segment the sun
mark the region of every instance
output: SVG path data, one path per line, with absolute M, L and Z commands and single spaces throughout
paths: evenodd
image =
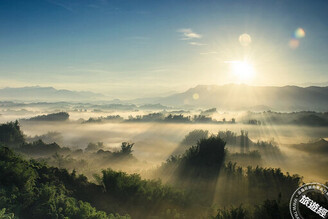
M 245 61 L 233 61 L 232 63 L 231 61 L 232 72 L 239 81 L 247 81 L 251 79 L 254 75 L 254 71 L 253 66 L 249 63 Z

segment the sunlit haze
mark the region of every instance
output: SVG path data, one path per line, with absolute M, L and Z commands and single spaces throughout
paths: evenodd
M 182 91 L 200 84 L 215 84 L 244 83 L 252 85 L 298 85 L 302 86 L 313 85 L 325 85 L 328 80 L 326 71 L 327 67 L 328 34 L 327 23 L 327 3 L 323 1 L 211 1 L 143 1 L 69 0 L 39 0 L 35 1 L 3 0 L 0 4 L 0 15 L 1 19 L 0 30 L 0 87 L 45 86 L 52 86 L 59 89 L 84 90 L 102 93 L 114 98 L 123 98 L 161 96 Z M 241 64 L 227 65 L 225 61 L 235 61 Z
M 0 0 L 0 218 L 17 219 L 56 218 L 79 219 L 243 219 L 328 218 L 328 152 L 328 0 L 45 0 Z

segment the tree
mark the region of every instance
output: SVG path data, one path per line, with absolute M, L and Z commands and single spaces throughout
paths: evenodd
M 122 154 L 127 156 L 132 155 L 133 150 L 132 149 L 133 145 L 134 147 L 134 143 L 131 144 L 127 142 L 122 142 L 121 148 L 121 152 Z
M 87 152 L 95 152 L 103 148 L 104 148 L 104 146 L 103 142 L 99 142 L 95 143 L 90 142 L 85 150 Z
M 248 131 L 245 131 L 245 147 L 246 153 L 249 152 L 249 144 Z
M 201 139 L 205 139 L 208 138 L 209 132 L 208 130 L 197 129 L 188 133 L 185 137 L 181 143 L 183 145 L 189 146 L 193 146 L 197 144 L 197 142 L 201 140 Z
M 1 124 L 0 127 L 0 143 L 1 143 L 9 147 L 13 147 L 16 148 L 23 144 L 25 142 L 24 137 L 19 125 L 18 121 L 17 120 L 14 122 L 10 122 L 5 124 Z
M 245 131 L 243 130 L 241 130 L 240 143 L 240 145 L 241 153 L 245 153 L 245 146 L 244 135 Z
M 0 210 L 0 219 L 14 219 L 15 217 L 13 213 L 6 213 L 6 208 L 4 208 Z
M 202 195 L 199 195 L 198 197 L 202 203 L 206 203 L 208 204 L 213 202 L 214 194 L 217 183 L 218 177 L 225 158 L 226 153 L 225 148 L 226 143 L 218 136 L 211 136 L 210 138 L 204 139 L 199 140 L 196 146 L 193 146 L 187 150 L 181 157 L 181 161 L 175 162 L 177 166 L 174 171 L 174 174 L 178 181 L 177 184 L 181 185 L 183 188 L 187 187 Z
M 61 168 L 63 167 L 63 164 L 64 160 L 65 160 L 63 155 L 59 154 L 56 152 L 52 157 L 55 161 L 56 162 L 58 163 L 58 167 Z
M 103 219 L 114 218 L 112 219 L 130 218 L 111 214 L 107 215 L 105 212 L 96 210 L 90 203 L 77 199 L 77 197 L 83 197 L 83 192 L 86 192 L 89 196 L 97 190 L 92 190 L 96 185 L 88 182 L 85 176 L 76 176 L 76 173 L 69 174 L 67 170 L 47 166 L 34 160 L 28 161 L 24 160 L 9 149 L 5 147 L 0 147 L 0 205 L 2 208 L 0 211 L 0 218 L 13 218 L 11 214 L 6 213 L 6 211 L 15 213 L 20 218 L 70 218 L 74 219 L 83 218 Z M 103 190 L 99 189 L 99 194 Z

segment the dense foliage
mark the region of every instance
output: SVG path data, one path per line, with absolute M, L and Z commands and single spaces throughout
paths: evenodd
M 11 147 L 16 147 L 24 143 L 24 137 L 21 131 L 17 120 L 16 122 L 12 122 L 5 124 L 1 124 L 0 127 L 0 143 L 4 144 Z
M 45 115 L 42 115 L 30 118 L 30 119 L 27 120 L 32 121 L 65 121 L 69 119 L 69 114 L 66 112 L 60 112 L 56 113 L 53 113 Z
M 83 176 L 76 176 L 75 173 L 69 174 L 66 170 L 48 167 L 44 164 L 33 161 L 27 161 L 16 155 L 9 149 L 5 147 L 0 147 L 0 208 L 5 208 L 8 212 L 12 213 L 21 218 L 109 218 L 122 218 L 118 215 L 108 215 L 104 212 L 98 211 L 88 203 L 77 199 L 71 195 L 74 191 L 74 187 L 77 188 L 87 182 Z
M 62 166 L 70 159 L 61 154 L 65 150 L 55 143 L 49 144 L 39 141 L 32 143 L 26 143 L 18 123 L 17 122 L 0 125 L 0 145 L 0 209 L 0 215 L 9 218 L 17 217 L 22 218 L 130 218 L 154 218 L 268 218 L 286 218 L 288 214 L 288 201 L 292 193 L 302 182 L 302 178 L 297 175 L 284 174 L 280 169 L 257 167 L 242 168 L 231 162 L 224 163 L 227 158 L 226 143 L 219 135 L 207 137 L 208 132 L 202 131 L 195 131 L 190 136 L 199 135 L 196 144 L 187 149 L 183 154 L 170 157 L 156 172 L 158 177 L 169 183 L 164 185 L 160 179 L 142 179 L 139 174 L 129 174 L 111 169 L 102 170 L 101 174 L 95 176 L 97 184 L 91 182 L 83 175 L 79 175 L 74 171 L 70 173 L 65 169 L 50 166 L 44 162 L 24 159 L 12 150 L 31 156 L 37 154 L 52 154 L 53 159 L 58 162 L 58 167 Z M 90 143 L 84 152 L 104 163 L 109 160 L 126 162 L 133 159 L 133 143 L 122 142 L 121 150 L 112 152 L 103 149 L 103 143 Z M 259 152 L 253 151 L 243 154 L 227 154 L 239 158 L 260 158 Z M 225 136 L 234 139 L 237 135 L 225 132 Z M 256 147 L 267 147 L 266 143 L 258 142 Z M 10 146 L 13 150 L 5 147 Z
M 196 129 L 188 133 L 185 137 L 181 143 L 181 144 L 185 146 L 189 146 L 196 145 L 199 140 L 208 138 L 209 134 L 209 131 L 200 129 Z
M 311 126 L 315 126 L 319 127 L 328 126 L 328 113 L 326 112 L 303 111 L 286 113 L 269 111 L 264 111 L 266 112 L 261 112 L 257 113 L 253 112 L 248 112 L 248 114 L 243 118 L 244 122 L 244 123 L 262 125 L 271 125 L 275 124 L 280 125 L 284 124 L 295 125 Z

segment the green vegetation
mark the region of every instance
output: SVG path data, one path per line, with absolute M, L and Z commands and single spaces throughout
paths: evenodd
M 160 167 L 154 171 L 153 179 L 144 179 L 138 174 L 129 174 L 109 168 L 94 176 L 98 183 L 91 182 L 83 175 L 78 175 L 74 169 L 70 174 L 67 169 L 57 168 L 64 167 L 74 153 L 79 154 L 87 154 L 93 159 L 103 163 L 107 160 L 111 160 L 110 165 L 121 162 L 135 164 L 136 160 L 133 155 L 133 143 L 123 142 L 119 151 L 105 151 L 102 142 L 90 143 L 85 151 L 69 151 L 68 156 L 63 152 L 63 148 L 56 144 L 46 144 L 41 141 L 26 143 L 18 123 L 0 124 L 1 136 L 12 136 L 1 138 L 0 157 L 0 215 L 10 218 L 123 218 L 186 218 L 285 218 L 288 214 L 288 202 L 291 195 L 302 182 L 302 178 L 297 175 L 284 174 L 280 169 L 257 167 L 251 167 L 243 168 L 231 162 L 226 162 L 229 156 L 254 158 L 261 156 L 259 151 L 251 151 L 247 153 L 227 154 L 226 143 L 221 137 L 223 133 L 208 137 L 208 131 L 197 130 L 189 134 L 185 139 L 190 143 L 198 138 L 197 142 L 186 150 L 183 154 L 172 156 Z M 36 154 L 49 154 L 59 167 L 51 167 L 43 161 L 27 160 L 16 154 L 13 150 L 30 157 Z M 225 132 L 224 136 L 229 139 L 237 138 L 233 132 Z M 258 143 L 261 146 L 265 147 L 265 143 Z M 196 139 L 190 136 L 198 136 Z
M 283 205 L 275 200 L 266 200 L 263 204 L 257 205 L 252 209 L 246 208 L 241 205 L 237 207 L 235 207 L 219 209 L 218 213 L 215 219 L 249 219 L 253 218 L 258 219 L 275 219 L 290 218 L 290 214 L 289 212 L 288 205 Z
M 164 111 L 155 113 L 150 113 L 146 115 L 129 116 L 128 120 L 118 115 L 109 116 L 105 117 L 90 118 L 87 120 L 82 120 L 82 123 L 93 123 L 116 122 L 149 122 L 172 123 L 216 123 L 214 124 L 231 123 L 231 124 L 235 123 L 235 118 L 230 121 L 226 121 L 225 119 L 222 121 L 218 121 L 209 116 L 213 113 L 215 112 L 211 108 L 209 111 L 201 112 L 201 114 L 199 115 L 195 115 L 191 116 L 189 115 L 185 115 L 180 111 L 168 113 Z
M 157 215 L 157 216 L 165 214 L 167 210 L 174 209 L 182 214 L 191 216 L 194 213 L 190 213 L 191 209 L 186 209 L 193 203 L 184 192 L 162 184 L 160 180 L 142 180 L 139 174 L 133 174 L 129 175 L 123 172 L 117 172 L 110 169 L 102 170 L 102 177 L 99 178 L 105 190 L 104 194 L 106 197 L 108 203 L 112 203 L 119 212 L 129 212 L 133 217 L 142 218 L 146 215 Z
M 164 110 L 160 112 L 154 112 L 144 115 L 129 116 L 127 119 L 122 117 L 121 115 L 112 115 L 96 117 L 91 117 L 87 120 L 83 119 L 78 120 L 83 124 L 94 123 L 112 123 L 131 122 L 146 123 L 150 122 L 169 123 L 180 123 L 207 124 L 205 123 L 214 124 L 235 124 L 237 119 L 233 118 L 229 121 L 224 118 L 217 120 L 214 116 L 218 114 L 215 107 L 198 113 L 192 113 L 188 111 L 179 110 L 175 111 L 168 111 Z M 295 125 L 299 126 L 322 127 L 328 126 L 328 112 L 303 111 L 287 113 L 283 112 L 275 112 L 268 110 L 270 111 L 258 112 L 249 112 L 237 121 L 244 124 L 264 126 L 267 125 Z M 51 122 L 56 121 L 67 121 L 70 115 L 66 112 L 60 112 L 58 113 L 54 113 L 36 116 L 28 119 L 23 119 L 20 121 L 33 121 L 38 122 L 47 121 Z M 102 110 L 109 110 L 113 109 L 126 111 L 127 110 L 139 109 L 137 106 L 129 105 L 111 104 L 109 105 L 99 106 L 95 105 L 89 106 L 85 106 L 91 111 L 97 112 Z M 89 107 L 99 107 L 102 109 L 92 109 Z M 87 109 L 80 109 L 79 111 L 87 112 Z M 69 108 L 64 109 L 69 111 Z
M 42 115 L 30 118 L 30 119 L 27 120 L 30 121 L 65 121 L 69 119 L 69 114 L 66 112 L 58 112 L 60 113 L 55 113 L 44 115 Z
M 74 197 L 74 187 L 83 189 L 88 184 L 85 177 L 81 176 L 76 176 L 74 172 L 70 174 L 65 170 L 51 167 L 32 160 L 28 161 L 24 160 L 9 149 L 5 147 L 0 147 L 0 202 L 0 207 L 5 207 L 8 212 L 14 213 L 17 217 L 24 218 L 112 218 L 120 218 L 122 216 L 110 214 L 108 215 L 104 212 L 98 211 L 87 202 L 79 200 Z
M 252 205 L 259 204 L 267 199 L 272 200 L 279 200 L 287 204 L 291 195 L 302 182 L 301 176 L 295 175 L 292 176 L 283 174 L 280 169 L 268 168 L 258 167 L 260 166 L 243 168 L 231 162 L 224 164 L 224 160 L 227 158 L 231 160 L 233 158 L 238 160 L 243 159 L 260 159 L 260 153 L 256 151 L 245 153 L 238 153 L 226 155 L 225 142 L 218 136 L 212 136 L 198 141 L 197 145 L 190 148 L 182 155 L 172 156 L 160 167 L 158 175 L 165 175 L 169 178 L 168 183 L 173 186 L 177 186 L 183 188 L 190 188 L 198 194 L 197 198 L 206 203 L 211 203 L 215 202 L 221 206 L 226 206 L 244 204 Z
M 16 122 L 12 122 L 5 124 L 0 125 L 0 143 L 4 144 L 10 147 L 16 147 L 24 143 L 24 137 L 21 131 L 19 126 L 18 121 L 14 121 Z
M 227 153 L 227 159 L 225 160 L 232 162 L 238 162 L 238 165 L 245 166 L 261 166 L 263 162 L 263 160 L 261 154 L 258 150 L 253 150 L 255 151 L 250 151 L 246 153 Z
M 194 130 L 188 133 L 185 137 L 181 143 L 182 145 L 189 146 L 196 145 L 199 140 L 208 138 L 209 134 L 209 131 L 205 130 L 197 129 L 199 130 Z
M 328 112 L 323 112 L 325 113 L 310 111 L 305 111 L 286 113 L 276 112 L 270 111 L 260 112 L 261 113 L 250 112 L 242 119 L 244 123 L 248 124 L 257 125 L 274 125 L 272 124 L 281 125 L 296 125 L 311 126 L 315 126 L 319 127 L 328 126 Z
M 122 117 L 118 115 L 109 115 L 111 116 L 103 117 L 93 118 L 89 118 L 88 120 L 81 122 L 84 123 L 93 123 L 110 122 L 122 122 L 124 121 L 123 117 Z

